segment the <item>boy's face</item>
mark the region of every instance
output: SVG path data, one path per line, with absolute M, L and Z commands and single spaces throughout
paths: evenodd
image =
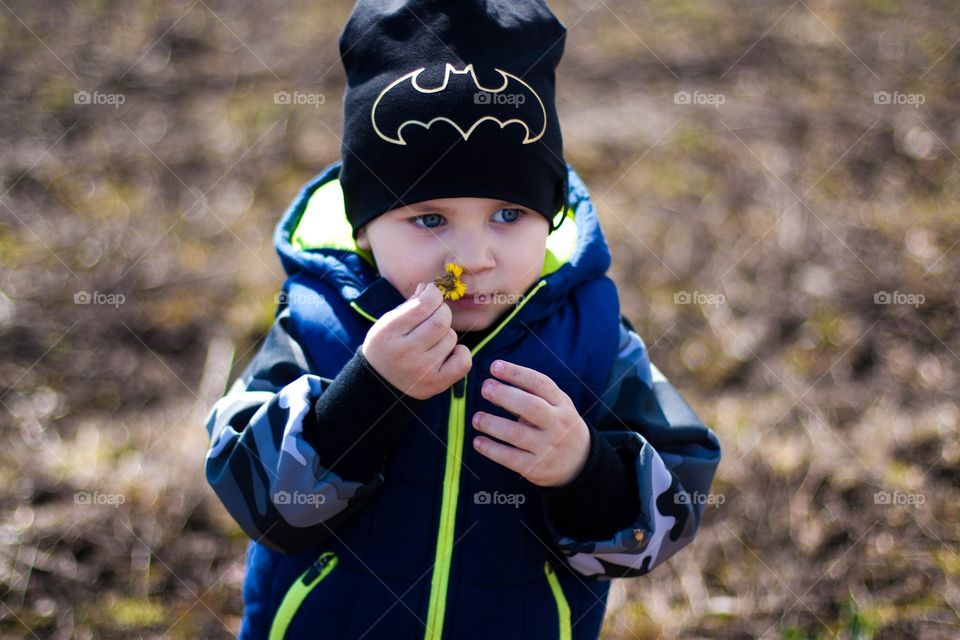
M 430 282 L 443 273 L 446 263 L 455 262 L 463 267 L 462 281 L 467 287 L 467 295 L 458 301 L 446 300 L 452 311 L 452 327 L 456 332 L 485 330 L 501 313 L 519 303 L 527 289 L 539 279 L 543 265 L 549 228 L 546 218 L 535 211 L 507 202 L 485 198 L 464 197 L 435 199 L 392 210 L 378 217 L 357 232 L 357 246 L 373 253 L 379 273 L 406 297 L 410 297 L 420 282 Z M 480 293 L 479 301 L 472 297 Z

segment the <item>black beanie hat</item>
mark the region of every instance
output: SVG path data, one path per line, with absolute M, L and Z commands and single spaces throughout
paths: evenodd
M 387 211 L 429 199 L 451 197 L 483 197 L 509 201 L 541 213 L 550 222 L 566 201 L 567 183 L 561 133 L 554 103 L 555 69 L 563 53 L 566 30 L 542 0 L 358 0 L 338 42 L 347 77 L 340 177 L 347 215 L 355 238 L 360 227 Z

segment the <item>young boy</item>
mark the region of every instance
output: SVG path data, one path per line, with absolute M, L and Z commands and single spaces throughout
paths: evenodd
M 564 160 L 554 101 L 554 70 L 563 52 L 565 29 L 540 0 L 359 1 L 339 41 L 347 77 L 342 158 L 306 185 L 279 222 L 274 242 L 288 275 L 273 327 L 260 351 L 208 417 L 207 481 L 249 537 L 242 638 L 597 638 L 611 578 L 642 576 L 688 544 L 696 533 L 720 454 L 719 442 L 650 361 L 644 344 L 620 312 L 615 284 L 605 275 L 611 258 L 586 188 Z M 451 262 L 459 265 L 467 296 L 447 300 L 434 281 Z

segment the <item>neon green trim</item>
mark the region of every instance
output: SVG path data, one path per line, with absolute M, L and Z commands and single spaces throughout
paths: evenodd
M 517 314 L 531 297 L 541 288 L 547 284 L 545 280 L 541 280 L 536 285 L 501 323 L 495 330 L 489 334 L 471 350 L 471 354 L 475 355 L 477 351 L 499 333 L 502 327 Z
M 290 244 L 302 250 L 334 249 L 356 252 L 375 268 L 376 266 L 372 252 L 359 248 L 352 234 L 352 228 L 346 215 L 342 189 L 339 179 L 335 178 L 318 187 L 310 196 L 305 209 L 291 235 Z M 576 225 L 572 222 L 575 218 L 574 209 L 567 207 L 555 214 L 553 223 L 556 228 L 563 216 L 570 218 L 547 237 L 544 262 L 540 276 L 550 275 L 568 261 L 576 248 L 578 237 Z
M 350 306 L 363 316 L 372 322 L 376 323 L 377 318 L 373 316 L 361 308 L 355 301 L 351 301 Z
M 570 608 L 558 579 L 548 560 L 544 565 L 544 570 L 556 603 L 558 613 L 559 635 L 559 640 L 571 640 L 572 635 L 572 631 L 570 619 Z
M 425 640 L 438 640 L 442 638 L 450 568 L 456 524 L 455 520 L 462 464 L 459 455 L 462 450 L 465 434 L 466 389 L 469 376 L 464 377 L 463 396 L 458 399 L 451 387 L 451 408 L 448 417 L 447 449 L 445 463 L 443 493 L 431 587 L 429 607 L 427 616 Z M 508 323 L 536 292 L 547 284 L 542 279 L 531 291 L 495 329 L 470 351 L 473 356 Z M 567 618 L 569 623 L 569 612 Z
M 338 178 L 320 185 L 311 195 L 306 207 L 291 236 L 291 244 L 302 250 L 315 249 L 336 249 L 356 252 L 375 267 L 372 252 L 359 248 L 352 234 L 352 228 L 346 216 L 342 189 Z
M 547 238 L 546 251 L 541 276 L 549 275 L 558 269 L 570 259 L 576 247 L 578 239 L 577 229 L 574 220 L 574 211 L 568 207 L 557 213 L 553 222 L 554 228 L 558 225 L 562 216 L 568 217 L 571 221 L 564 221 L 563 225 L 553 231 Z
M 282 640 L 294 616 L 303 602 L 310 593 L 334 568 L 338 562 L 337 556 L 332 552 L 322 553 L 318 558 L 293 584 L 285 595 L 277 611 L 270 629 L 269 640 Z M 317 563 L 322 563 L 322 569 L 317 571 Z

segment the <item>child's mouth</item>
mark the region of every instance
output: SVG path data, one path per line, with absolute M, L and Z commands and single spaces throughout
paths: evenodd
M 446 300 L 447 303 L 456 308 L 469 308 L 467 309 L 478 308 L 484 306 L 483 300 L 488 299 L 487 297 L 482 294 L 467 294 L 456 300 Z

